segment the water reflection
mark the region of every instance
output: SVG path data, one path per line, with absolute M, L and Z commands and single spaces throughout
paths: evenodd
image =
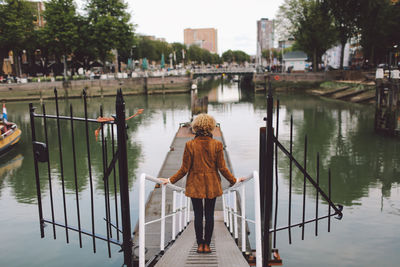
M 6 184 L 6 180 L 10 180 L 15 174 L 15 173 L 22 165 L 24 157 L 20 154 L 14 155 L 16 153 L 10 153 L 5 155 L 1 158 L 2 162 L 0 165 L 0 198 L 1 196 L 1 192 L 3 187 L 5 182 Z
M 333 251 L 342 251 L 344 246 L 350 250 L 354 247 L 353 235 L 360 237 L 371 235 L 369 230 L 384 224 L 390 228 L 384 232 L 385 241 L 398 235 L 398 228 L 394 223 L 400 214 L 398 209 L 399 199 L 398 191 L 400 180 L 400 144 L 398 140 L 373 134 L 373 107 L 363 106 L 318 98 L 301 93 L 277 93 L 275 99 L 280 98 L 279 138 L 287 147 L 289 140 L 290 115 L 294 117 L 294 154 L 299 162 L 303 162 L 304 136 L 308 136 L 308 154 L 307 169 L 315 178 L 316 154 L 320 153 L 321 186 L 327 191 L 327 169 L 332 168 L 333 188 L 332 193 L 334 202 L 345 205 L 345 219 L 334 227 L 342 227 L 327 238 L 322 233 L 319 239 L 323 242 L 303 241 L 318 244 L 311 249 L 303 243 L 294 249 L 286 249 L 287 240 L 277 242 L 291 267 L 290 260 L 298 266 L 322 266 L 309 257 L 311 251 L 324 256 L 326 246 Z M 5 215 L 0 220 L 0 235 L 6 240 L 0 248 L 1 265 L 20 266 L 30 263 L 41 267 L 34 256 L 47 250 L 49 256 L 43 255 L 43 265 L 51 265 L 51 256 L 68 265 L 78 258 L 84 265 L 121 266 L 120 262 L 111 262 L 99 256 L 106 250 L 98 249 L 102 252 L 88 258 L 89 244 L 82 250 L 65 245 L 62 240 L 39 239 L 36 205 L 29 205 L 36 202 L 36 195 L 28 107 L 28 103 L 7 103 L 8 115 L 22 130 L 21 142 L 4 158 L 0 158 L 0 206 Z M 127 115 L 134 114 L 138 108 L 144 108 L 144 113 L 128 122 L 128 152 L 129 182 L 132 195 L 132 220 L 137 219 L 137 189 L 134 182 L 141 171 L 156 175 L 161 166 L 179 124 L 191 118 L 190 94 L 176 94 L 178 95 L 125 96 Z M 209 96 L 209 112 L 221 122 L 235 174 L 246 175 L 250 170 L 258 168 L 258 128 L 264 125 L 266 99 L 264 94 L 256 94 L 252 91 L 227 82 L 220 86 L 219 81 L 210 81 L 199 84 L 199 96 Z M 103 159 L 101 142 L 96 140 L 94 135 L 97 125 L 90 124 L 89 134 L 94 180 L 96 216 L 104 211 Z M 78 190 L 83 202 L 90 197 L 86 143 L 84 123 L 76 122 L 74 126 L 77 156 Z M 73 207 L 75 199 L 74 190 L 75 186 L 72 156 L 72 138 L 70 122 L 62 121 L 62 144 L 65 184 L 67 191 L 68 208 Z M 58 142 L 55 120 L 49 120 L 49 145 L 53 188 L 57 194 L 54 202 L 61 203 L 61 181 Z M 97 118 L 100 113 L 98 105 L 103 104 L 105 117 L 115 113 L 115 98 L 91 98 L 88 103 L 89 118 Z M 60 114 L 69 115 L 69 105 L 73 104 L 75 116 L 84 117 L 82 99 L 60 101 Z M 288 189 L 288 161 L 279 153 L 280 190 L 285 193 Z M 45 210 L 48 216 L 49 199 L 47 165 L 40 164 L 41 181 Z M 381 243 L 370 240 L 359 243 L 363 251 L 373 248 L 375 259 L 381 258 L 376 249 Z M 28 250 L 32 255 L 17 260 L 9 255 L 17 255 L 27 239 L 32 242 Z M 294 195 L 302 193 L 303 175 L 294 172 Z M 392 254 L 385 251 L 386 266 L 397 259 L 398 245 L 394 245 Z M 37 139 L 44 141 L 43 120 L 37 119 Z M 350 259 L 344 259 L 343 266 L 368 266 L 366 260 L 360 263 Z M 45 101 L 47 114 L 55 114 L 54 101 Z M 104 127 L 105 135 L 110 142 L 111 127 Z M 307 188 L 307 196 L 314 199 L 315 191 Z M 26 230 L 17 237 L 14 233 L 16 228 Z M 358 252 L 357 259 L 368 259 L 365 254 Z M 82 212 L 90 211 L 90 206 L 82 204 Z M 111 181 L 110 192 L 113 197 L 114 185 Z M 37 112 L 41 113 L 40 103 L 34 103 L 38 108 Z M 111 159 L 111 150 L 109 146 L 108 163 Z M 286 218 L 287 214 L 282 212 L 278 215 Z M 104 227 L 103 221 L 99 220 L 98 224 Z M 287 198 L 279 203 L 286 204 Z M 301 199 L 293 205 L 301 204 Z M 337 264 L 335 257 L 331 263 Z M 116 191 L 120 190 L 117 182 Z M 51 232 L 50 226 L 45 230 Z M 62 215 L 56 215 L 62 220 Z M 114 254 L 113 259 L 119 258 Z
M 307 168 L 312 177 L 316 177 L 316 162 L 317 152 L 320 156 L 320 168 L 321 186 L 326 193 L 328 189 L 328 168 L 332 170 L 332 195 L 334 201 L 348 206 L 360 204 L 359 200 L 367 195 L 370 187 L 381 187 L 382 197 L 390 198 L 392 186 L 400 182 L 400 156 L 397 152 L 400 148 L 400 144 L 397 139 L 389 138 L 376 135 L 373 131 L 373 107 L 338 101 L 318 98 L 300 93 L 284 94 L 277 93 L 275 99 L 280 99 L 280 108 L 279 137 L 282 143 L 289 147 L 290 116 L 293 115 L 294 125 L 294 141 L 293 154 L 299 162 L 304 162 L 304 136 L 308 137 Z M 222 85 L 214 81 L 209 81 L 203 91 L 199 91 L 199 94 L 208 95 L 211 104 L 222 108 L 231 102 L 250 103 L 258 114 L 265 114 L 266 106 L 266 98 L 264 94 L 250 94 L 248 89 L 239 88 L 235 83 Z M 303 175 L 295 170 L 293 178 L 293 191 L 300 194 L 303 189 Z M 288 165 L 288 160 L 280 153 L 279 171 L 283 179 L 289 180 Z M 306 191 L 310 196 L 314 196 L 316 192 L 310 188 Z
M 307 168 L 314 178 L 316 174 L 316 154 L 320 153 L 321 163 L 320 168 L 322 180 L 320 185 L 327 191 L 327 174 L 328 168 L 332 169 L 333 187 L 332 192 L 334 201 L 348 205 L 358 204 L 360 198 L 366 196 L 370 187 L 375 187 L 378 182 L 382 183 L 382 196 L 390 196 L 390 189 L 394 183 L 398 183 L 400 178 L 399 171 L 400 157 L 398 153 L 400 145 L 397 139 L 390 139 L 376 135 L 373 131 L 373 108 L 334 101 L 321 101 L 320 99 L 307 96 L 295 95 L 296 96 L 279 95 L 282 105 L 281 109 L 285 110 L 286 116 L 283 120 L 283 130 L 279 136 L 288 144 L 288 129 L 291 113 L 294 118 L 294 156 L 303 163 L 304 145 L 304 135 L 308 136 L 308 153 Z M 294 177 L 294 185 L 297 191 L 301 193 L 303 176 L 298 173 Z M 287 178 L 287 163 L 281 163 L 280 167 Z M 311 190 L 309 194 L 314 194 L 315 190 Z
M 23 203 L 32 203 L 36 201 L 36 194 L 31 143 L 30 123 L 27 103 L 10 103 L 8 107 L 10 115 L 22 130 L 22 141 L 15 149 L 15 153 L 22 153 L 25 157 L 24 161 L 19 161 L 19 168 L 13 172 L 7 171 L 8 176 L 18 177 L 18 179 L 8 179 L 17 200 Z M 138 108 L 145 108 L 144 113 L 128 121 L 128 136 L 134 136 L 140 125 L 147 125 L 152 123 L 152 117 L 160 111 L 163 113 L 164 123 L 166 123 L 167 110 L 186 109 L 190 108 L 190 97 L 183 95 L 172 96 L 168 95 L 160 97 L 139 96 L 135 97 L 125 97 L 126 103 L 126 115 L 133 115 Z M 77 185 L 79 193 L 89 188 L 89 171 L 87 157 L 85 122 L 74 122 L 74 126 L 77 172 Z M 64 177 L 67 193 L 75 192 L 75 183 L 73 163 L 72 136 L 70 121 L 62 120 L 60 122 Z M 89 140 L 92 172 L 94 173 L 94 183 L 98 193 L 104 194 L 103 174 L 103 162 L 101 138 L 96 141 L 95 134 L 98 124 L 89 123 Z M 50 166 L 52 183 L 61 181 L 60 149 L 58 147 L 57 124 L 55 119 L 47 119 Z M 136 177 L 137 169 L 143 155 L 141 144 L 132 138 L 127 144 L 128 158 L 128 178 L 131 187 Z M 100 113 L 99 105 L 103 105 L 104 116 L 110 116 L 115 113 L 115 98 L 94 98 L 88 100 L 88 118 L 98 118 Z M 70 116 L 69 107 L 72 103 L 75 117 L 84 117 L 84 109 L 82 100 L 61 100 L 59 103 L 60 115 Z M 48 178 L 47 163 L 39 163 L 41 190 L 46 196 L 49 185 Z M 42 119 L 35 119 L 37 141 L 45 142 L 44 123 Z M 111 137 L 111 126 L 105 126 L 104 130 L 107 141 L 107 161 L 110 162 L 112 158 Z M 46 101 L 46 114 L 56 114 L 54 101 Z M 42 113 L 41 105 L 36 103 L 36 113 Z M 110 192 L 114 192 L 114 185 L 110 182 Z M 0 195 L 4 186 L 2 181 L 0 188 Z M 120 187 L 117 182 L 117 193 Z M 2 157 L 2 162 L 6 159 Z

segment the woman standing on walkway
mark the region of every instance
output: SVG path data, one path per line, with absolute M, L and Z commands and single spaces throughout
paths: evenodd
M 172 176 L 168 179 L 160 178 L 164 184 L 169 183 L 174 184 L 188 173 L 186 183 L 185 195 L 191 198 L 194 212 L 194 223 L 198 248 L 197 253 L 211 253 L 210 244 L 214 226 L 214 212 L 216 197 L 221 196 L 222 192 L 221 180 L 218 171 L 229 181 L 231 186 L 237 182 L 242 182 L 245 178 L 236 179 L 227 168 L 224 158 L 223 144 L 220 141 L 213 139 L 212 133 L 217 123 L 212 116 L 205 114 L 200 114 L 194 120 L 192 124 L 192 128 L 195 132 L 195 138 L 187 142 L 185 146 L 181 168 Z M 203 213 L 205 216 L 205 232 L 203 236 Z

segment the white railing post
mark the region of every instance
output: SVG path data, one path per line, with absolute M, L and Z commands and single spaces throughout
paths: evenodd
M 232 196 L 232 191 L 229 191 L 228 197 L 229 201 L 229 219 L 230 233 L 233 233 L 233 226 L 234 228 L 233 221 L 233 205 L 232 201 L 233 203 Z
M 187 225 L 190 221 L 190 209 L 191 201 L 189 197 L 187 197 L 187 219 L 186 217 Z
M 237 207 L 237 192 L 235 191 L 233 191 L 233 197 L 234 217 L 234 236 L 236 243 L 238 240 L 238 224 Z
M 225 225 L 227 224 L 226 215 L 226 211 L 225 196 L 227 194 L 223 193 L 222 197 L 223 213 L 224 221 Z
M 256 249 L 256 267 L 262 267 L 262 256 L 261 235 L 261 221 L 260 200 L 259 176 L 258 173 L 255 171 L 253 172 L 254 186 L 254 197 L 255 219 L 255 227 Z
M 161 227 L 160 246 L 160 250 L 163 251 L 164 251 L 165 241 L 165 211 L 166 193 L 166 185 L 161 185 L 162 191 L 161 211 Z
M 228 192 L 224 195 L 226 195 L 226 209 L 227 223 L 227 227 L 228 229 L 230 227 L 229 222 L 230 224 L 229 217 L 229 211 L 230 213 L 229 208 L 230 208 L 229 203 L 229 189 Z
M 183 202 L 183 193 L 184 192 L 180 191 L 179 209 L 179 233 L 181 233 L 182 229 L 182 224 Z
M 242 238 L 241 243 L 242 252 L 246 252 L 246 211 L 245 198 L 246 200 L 245 192 L 245 188 L 244 183 L 241 188 L 241 217 L 242 215 L 241 222 L 241 240 Z
M 175 240 L 176 234 L 176 192 L 174 189 L 173 194 L 173 206 L 172 210 L 173 214 L 172 219 L 172 240 Z
M 186 228 L 187 224 L 187 210 L 188 212 L 187 207 L 188 203 L 187 198 L 188 197 L 184 196 L 184 202 L 185 210 L 183 218 L 184 228 Z
M 143 173 L 140 177 L 139 184 L 139 267 L 144 267 L 145 265 L 145 182 L 146 174 Z

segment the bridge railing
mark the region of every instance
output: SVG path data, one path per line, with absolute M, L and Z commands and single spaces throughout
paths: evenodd
M 253 68 L 239 68 L 233 67 L 235 68 L 218 68 L 216 69 L 212 68 L 208 68 L 194 69 L 193 68 L 192 73 L 196 74 L 209 73 L 213 73 L 218 74 L 225 73 L 229 74 L 230 73 L 252 73 L 256 70 Z
M 222 198 L 223 202 L 223 209 L 224 221 L 229 230 L 236 240 L 238 240 L 238 218 L 241 218 L 241 250 L 244 254 L 246 251 L 246 236 L 247 238 L 246 221 L 255 224 L 256 257 L 256 267 L 262 267 L 262 249 L 261 240 L 262 236 L 261 229 L 261 220 L 260 197 L 260 189 L 259 176 L 257 171 L 253 171 L 250 175 L 247 176 L 245 181 L 236 184 L 231 187 L 224 190 Z M 254 180 L 253 186 L 254 190 L 254 220 L 247 217 L 246 212 L 246 186 L 249 180 Z M 238 213 L 237 200 L 237 192 L 240 192 L 241 208 L 240 214 Z
M 190 220 L 190 199 L 184 195 L 185 189 L 171 184 L 170 183 L 163 185 L 159 179 L 143 173 L 140 177 L 139 184 L 139 267 L 145 267 L 145 226 L 157 222 L 161 222 L 160 241 L 160 252 L 163 253 L 165 248 L 165 219 L 171 217 L 172 217 L 172 240 L 174 241 L 177 235 L 186 227 Z M 162 194 L 161 201 L 161 214 L 160 218 L 146 222 L 145 213 L 145 208 L 146 204 L 145 197 L 145 184 L 146 180 L 154 182 L 161 185 Z M 166 190 L 168 186 L 173 192 L 172 213 L 166 215 Z M 178 218 L 178 232 L 176 228 L 176 221 Z

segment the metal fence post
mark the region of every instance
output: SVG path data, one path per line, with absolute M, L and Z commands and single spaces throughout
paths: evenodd
M 38 164 L 37 156 L 35 152 L 34 144 L 36 141 L 36 133 L 34 119 L 34 112 L 35 108 L 34 108 L 32 103 L 29 104 L 30 114 L 31 129 L 32 139 L 32 143 L 34 154 L 34 165 L 35 169 L 36 187 L 37 192 L 38 210 L 39 214 L 40 228 L 41 238 L 44 238 L 44 228 L 43 213 L 42 208 L 41 193 L 40 182 Z
M 269 81 L 269 87 L 267 99 L 267 106 L 266 129 L 266 138 L 265 149 L 263 155 L 260 155 L 260 165 L 265 165 L 265 172 L 261 178 L 261 180 L 264 180 L 262 185 L 263 189 L 262 190 L 264 194 L 261 196 L 264 198 L 262 203 L 263 219 L 263 266 L 267 266 L 271 256 L 270 234 L 269 232 L 272 215 L 273 195 L 273 171 L 274 139 L 273 141 L 274 136 L 272 124 L 273 122 L 273 100 L 271 84 Z M 264 149 L 260 149 L 260 151 Z
M 121 210 L 122 223 L 123 239 L 123 243 L 122 247 L 124 255 L 124 264 L 129 267 L 133 266 L 132 265 L 132 246 L 130 212 L 129 192 L 128 175 L 127 152 L 126 143 L 127 135 L 126 131 L 125 112 L 125 104 L 122 93 L 121 89 L 117 91 L 116 104 L 116 122 L 117 126 L 118 156 L 119 170 L 120 188 Z

